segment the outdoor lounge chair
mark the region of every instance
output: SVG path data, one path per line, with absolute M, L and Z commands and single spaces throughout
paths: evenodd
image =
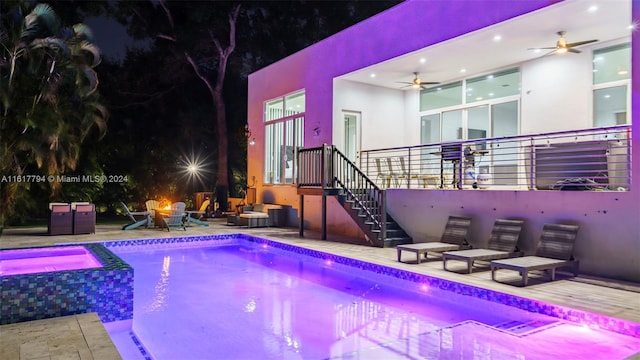
M 159 202 L 156 200 L 147 200 L 146 203 L 145 202 L 147 212 L 149 212 L 152 220 L 153 222 L 156 218 L 156 214 L 155 213 L 156 209 L 160 208 Z M 158 224 L 153 224 L 156 225 L 160 225 Z
M 397 256 L 398 262 L 401 262 L 401 252 L 403 251 L 416 252 L 417 262 L 419 265 L 422 254 L 426 260 L 429 251 L 439 253 L 447 251 L 466 249 L 469 247 L 466 237 L 471 221 L 469 217 L 449 216 L 448 220 L 443 233 L 440 242 L 433 242 L 399 245 L 396 247 L 397 251 Z
M 131 212 L 128 207 L 124 202 L 121 202 L 123 208 L 124 208 L 127 215 L 131 220 L 132 222 L 124 226 L 123 226 L 122 230 L 131 230 L 139 227 L 144 225 L 148 228 L 151 227 L 151 222 L 152 222 L 150 214 L 148 211 L 140 212 Z
M 186 231 L 186 228 L 184 222 L 185 208 L 186 206 L 184 202 L 176 202 L 171 205 L 171 211 L 167 216 L 163 216 L 164 224 L 169 232 L 172 228 L 181 228 Z
M 521 233 L 524 220 L 517 220 L 497 219 L 494 224 L 486 250 L 481 248 L 447 252 L 442 253 L 443 266 L 444 270 L 449 270 L 446 268 L 447 260 L 458 260 L 467 262 L 467 273 L 471 274 L 474 261 L 485 261 L 509 258 L 516 256 L 521 256 L 524 254 L 517 250 L 517 243 Z
M 577 277 L 579 261 L 573 258 L 573 248 L 579 227 L 575 225 L 551 224 L 545 224 L 542 233 L 541 238 L 534 256 L 527 256 L 515 258 L 491 261 L 492 280 L 495 280 L 495 271 L 499 269 L 505 269 L 514 270 L 520 272 L 522 279 L 523 286 L 527 286 L 528 282 L 528 272 L 536 270 L 549 270 L 551 281 L 555 281 L 555 269 L 565 267 L 571 267 L 575 276 Z
M 190 226 L 191 223 L 193 223 L 204 226 L 209 226 L 209 224 L 201 220 L 201 219 L 204 215 L 210 203 L 210 200 L 205 200 L 200 207 L 200 209 L 196 211 L 186 211 L 186 218 L 187 226 Z

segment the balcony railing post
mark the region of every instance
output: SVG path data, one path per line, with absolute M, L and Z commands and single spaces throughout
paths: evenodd
M 411 148 L 408 149 L 407 164 L 404 165 L 408 168 L 404 169 L 407 171 L 406 177 L 407 175 L 407 188 L 409 189 L 411 188 L 410 183 L 411 185 L 411 163 L 412 165 L 411 158 Z
M 326 144 L 323 144 L 321 151 L 321 162 L 320 166 L 321 176 L 320 181 L 321 179 L 321 185 L 324 190 L 325 188 L 326 183 L 325 179 L 325 175 L 326 171 L 325 166 L 326 166 L 325 162 L 326 156 Z
M 387 238 L 386 231 L 386 223 L 387 225 L 386 216 L 386 191 L 384 190 L 380 190 L 380 194 L 381 212 L 380 221 L 381 233 L 380 231 L 381 236 L 381 240 L 383 241 Z
M 535 142 L 534 138 L 530 138 L 530 156 L 529 154 L 530 159 L 529 174 L 529 179 L 530 189 L 536 190 L 535 177 L 534 173 L 535 165 Z

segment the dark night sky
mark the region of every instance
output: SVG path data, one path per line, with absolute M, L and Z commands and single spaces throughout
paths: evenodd
M 139 41 L 135 41 L 128 36 L 124 27 L 114 20 L 102 17 L 92 17 L 84 19 L 84 23 L 90 27 L 94 36 L 94 42 L 100 49 L 103 56 L 108 58 L 122 60 L 125 55 L 127 47 L 139 47 L 144 46 L 144 43 Z

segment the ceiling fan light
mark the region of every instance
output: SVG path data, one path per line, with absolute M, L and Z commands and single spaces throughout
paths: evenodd
M 565 47 L 561 47 L 556 50 L 556 53 L 561 54 L 563 54 L 567 52 L 569 50 Z

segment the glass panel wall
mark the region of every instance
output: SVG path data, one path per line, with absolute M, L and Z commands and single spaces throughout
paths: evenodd
M 629 79 L 631 72 L 630 66 L 631 50 L 629 43 L 626 43 L 601 49 L 594 50 L 593 55 L 593 84 L 599 84 L 621 80 Z
M 471 103 L 481 101 L 485 101 L 498 98 L 520 94 L 520 73 L 518 68 L 514 68 L 498 72 L 469 79 L 466 82 L 466 103 Z
M 601 49 L 594 50 L 593 55 L 593 127 L 600 127 L 626 124 L 630 122 L 630 117 L 628 113 L 628 105 L 630 82 L 631 66 L 630 55 L 630 43 L 625 43 Z
M 426 111 L 441 108 L 458 105 L 462 104 L 463 100 L 462 93 L 462 80 L 454 83 L 444 85 L 422 90 L 420 94 L 420 111 Z
M 283 183 L 295 183 L 296 155 L 297 148 L 303 146 L 305 99 L 305 92 L 299 92 L 265 102 L 265 162 L 264 182 L 272 184 Z

